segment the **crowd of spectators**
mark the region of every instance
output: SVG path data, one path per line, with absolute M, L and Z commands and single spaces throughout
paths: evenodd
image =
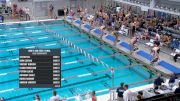
M 129 88 L 127 84 L 126 86 L 123 82 L 119 84 L 121 85 L 116 89 L 117 95 L 117 101 L 143 101 L 144 98 L 144 101 L 147 97 L 145 95 L 143 90 L 141 91 L 136 92 L 132 92 Z M 158 76 L 154 81 L 154 87 L 153 89 L 154 93 L 159 94 L 158 91 L 159 89 L 163 89 L 164 86 L 166 88 L 164 84 L 162 84 L 166 82 L 165 81 L 159 73 Z M 173 88 L 175 83 L 176 83 L 176 81 L 178 78 L 177 74 L 172 74 L 168 82 L 168 85 Z M 177 88 L 174 89 L 174 92 L 171 93 L 174 94 L 172 93 L 176 94 L 180 94 L 180 83 L 179 81 Z

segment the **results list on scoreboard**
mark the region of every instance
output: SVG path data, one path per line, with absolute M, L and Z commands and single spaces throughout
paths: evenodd
M 61 50 L 59 49 L 20 49 L 19 52 L 19 87 L 22 88 L 49 88 L 60 87 L 61 85 Z

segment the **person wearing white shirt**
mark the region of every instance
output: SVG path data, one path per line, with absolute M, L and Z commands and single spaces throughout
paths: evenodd
M 53 91 L 53 95 L 50 99 L 50 101 L 60 101 L 60 99 L 59 94 L 58 96 L 56 91 Z
M 135 97 L 134 99 L 135 95 L 133 92 L 130 92 L 132 91 L 128 89 L 128 85 L 126 85 L 124 86 L 125 92 L 123 94 L 123 100 L 126 101 L 135 101 Z
M 153 64 L 159 60 L 160 46 L 159 48 L 160 43 L 156 41 L 155 43 L 154 41 L 154 46 L 151 51 L 151 54 L 153 57 L 152 61 L 151 59 L 151 64 Z
M 155 36 L 155 41 L 160 41 L 160 36 L 157 32 Z

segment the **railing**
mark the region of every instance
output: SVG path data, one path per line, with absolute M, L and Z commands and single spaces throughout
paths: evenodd
M 86 92 L 88 93 L 81 94 L 71 97 L 60 99 L 63 101 L 73 100 L 80 101 L 88 99 L 91 97 L 91 92 Z M 96 93 L 98 93 L 109 92 L 107 94 L 111 95 L 109 97 L 109 101 L 113 101 L 116 100 L 116 95 L 115 97 L 116 91 L 116 89 L 121 86 L 116 86 L 118 87 L 115 87 L 107 89 L 96 91 Z M 157 78 L 151 78 L 153 79 L 144 80 L 136 82 L 130 83 L 129 82 L 128 86 L 133 86 L 139 84 L 146 83 L 147 82 L 151 82 L 155 80 Z

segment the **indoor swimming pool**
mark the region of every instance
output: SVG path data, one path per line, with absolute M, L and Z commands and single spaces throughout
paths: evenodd
M 35 88 L 31 89 L 25 88 L 19 88 L 19 76 L 18 72 L 19 66 L 19 60 L 18 62 L 19 53 L 18 49 L 21 48 L 61 48 L 61 60 L 62 68 L 61 66 L 62 76 L 62 87 L 55 89 L 62 98 L 66 98 L 78 95 L 79 94 L 84 94 L 93 90 L 98 91 L 104 90 L 112 87 L 112 78 L 114 82 L 114 86 L 119 86 L 120 82 L 124 82 L 127 84 L 140 81 L 149 79 L 151 77 L 155 76 L 149 71 L 144 67 L 140 65 L 133 66 L 134 64 L 140 64 L 135 61 L 131 60 L 126 56 L 114 50 L 110 47 L 103 43 L 91 37 L 86 33 L 77 28 L 73 27 L 72 25 L 68 24 L 61 20 L 56 20 L 54 21 L 44 21 L 43 23 L 50 29 L 59 34 L 72 43 L 78 47 L 84 50 L 88 53 L 97 58 L 104 63 L 105 63 L 109 66 L 106 67 L 101 64 L 94 61 L 88 58 L 83 54 L 67 44 L 61 40 L 57 37 L 53 36 L 51 32 L 48 32 L 46 28 L 43 27 L 41 23 L 33 22 L 28 23 L 10 24 L 0 26 L 0 98 L 3 97 L 9 101 L 32 101 L 35 94 L 39 94 L 43 101 L 49 99 L 52 95 L 53 88 Z M 112 69 L 107 67 L 121 68 L 123 69 L 116 70 L 113 78 L 111 71 L 104 71 L 104 70 Z M 146 84 L 148 83 L 144 83 L 131 86 L 129 87 L 134 87 Z M 124 68 L 124 66 L 128 66 L 131 64 L 132 66 L 131 68 Z M 101 92 L 96 94 L 99 95 L 104 94 L 108 92 Z M 83 76 L 89 73 L 92 73 L 92 75 Z M 69 101 L 74 101 L 74 98 Z M 96 73 L 93 72 L 100 72 Z

